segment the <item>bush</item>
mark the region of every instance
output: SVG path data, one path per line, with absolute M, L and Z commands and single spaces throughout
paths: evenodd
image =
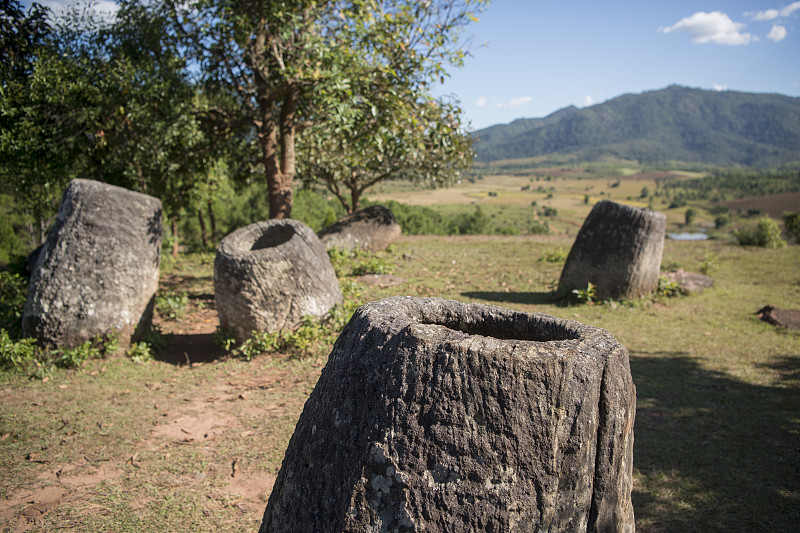
M 548 234 L 549 232 L 549 227 L 545 224 L 535 223 L 531 226 L 530 230 L 530 234 Z
M 786 246 L 786 242 L 781 237 L 780 229 L 775 221 L 768 217 L 763 217 L 756 222 L 747 225 L 735 231 L 734 235 L 737 239 L 739 244 L 747 246 L 757 246 L 769 248 L 781 248 Z
M 673 297 L 681 295 L 682 291 L 678 283 L 671 280 L 664 276 L 660 276 L 658 280 L 658 285 L 656 291 L 658 295 L 666 297 Z
M 188 297 L 187 293 L 160 292 L 156 297 L 155 306 L 159 314 L 163 317 L 173 319 L 179 319 L 183 317 L 186 311 L 188 304 Z
M 788 236 L 793 237 L 800 243 L 800 211 L 793 213 L 784 213 L 783 218 Z
M 538 261 L 545 261 L 551 263 L 562 263 L 566 261 L 568 253 L 561 247 L 553 248 L 546 250 L 544 256 L 540 257 Z
M 22 314 L 27 295 L 27 290 L 28 280 L 18 274 L 13 274 L 3 271 L 0 274 L 0 327 L 4 330 L 13 338 L 18 338 L 20 331 Z

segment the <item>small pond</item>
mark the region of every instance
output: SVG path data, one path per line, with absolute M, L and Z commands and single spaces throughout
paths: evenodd
M 694 232 L 696 233 L 669 233 L 667 236 L 671 239 L 675 240 L 692 241 L 707 240 L 709 236 L 705 233 Z

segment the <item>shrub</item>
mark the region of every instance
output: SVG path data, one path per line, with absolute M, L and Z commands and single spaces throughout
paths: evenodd
M 548 234 L 549 232 L 549 227 L 545 224 L 535 223 L 531 226 L 530 233 L 533 234 Z
M 162 317 L 173 319 L 179 319 L 183 317 L 186 311 L 188 304 L 188 295 L 185 293 L 160 292 L 156 297 L 155 304 L 157 310 Z
M 672 297 L 679 296 L 682 292 L 681 288 L 677 282 L 671 280 L 664 276 L 660 276 L 658 280 L 658 285 L 656 291 L 658 295 L 668 297 Z
M 703 262 L 700 268 L 702 274 L 710 276 L 714 274 L 719 268 L 719 260 L 717 254 L 709 252 L 705 254 Z
M 793 213 L 784 213 L 783 218 L 786 230 L 789 237 L 794 237 L 800 243 L 800 211 Z
M 755 223 L 751 223 L 735 231 L 734 234 L 740 244 L 747 246 L 759 246 L 769 248 L 781 248 L 786 246 L 786 242 L 781 237 L 780 229 L 775 221 L 768 217 L 763 217 Z
M 715 218 L 714 224 L 716 229 L 720 229 L 726 226 L 729 222 L 729 220 L 727 216 L 723 215 L 720 215 Z
M 27 293 L 27 279 L 17 274 L 13 274 L 3 271 L 0 274 L 0 327 L 8 333 L 13 339 L 19 336 L 21 325 L 21 319 Z
M 594 304 L 596 299 L 596 289 L 595 285 L 589 282 L 586 289 L 576 289 L 571 292 L 579 302 L 590 305 Z
M 546 250 L 544 256 L 540 257 L 538 261 L 545 261 L 551 263 L 560 263 L 565 262 L 568 254 L 561 246 L 557 248 L 553 248 Z
M 352 276 L 357 276 L 371 274 L 392 274 L 394 267 L 392 264 L 381 258 L 376 256 L 372 256 L 362 260 L 353 266 L 352 271 Z

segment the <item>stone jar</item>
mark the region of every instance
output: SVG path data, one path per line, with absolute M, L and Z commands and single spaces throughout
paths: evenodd
M 594 284 L 597 299 L 632 299 L 647 295 L 657 288 L 663 250 L 666 224 L 666 218 L 663 214 L 606 200 L 602 200 L 594 206 L 584 222 L 569 253 L 559 280 L 559 292 L 565 294 L 576 289 L 586 289 L 589 283 Z
M 161 242 L 161 202 L 154 197 L 92 180 L 75 179 L 66 187 L 54 226 L 49 230 L 46 242 L 29 258 L 32 274 L 22 320 L 22 336 L 37 338 L 43 345 L 71 348 L 95 337 L 116 333 L 122 349 L 150 326 L 155 294 L 158 288 Z
M 635 531 L 631 499 L 635 393 L 626 349 L 606 330 L 541 314 L 529 314 L 492 306 L 427 298 L 395 297 L 363 305 L 343 330 L 297 424 L 265 511 L 260 532 L 446 532 Z
M 231 330 L 239 342 L 249 337 L 252 331 L 274 332 L 295 327 L 305 315 L 321 317 L 342 300 L 340 286 L 324 246 L 314 232 L 300 221 L 288 219 L 259 222 L 239 229 L 225 237 L 219 245 L 214 266 L 215 301 L 221 327 Z

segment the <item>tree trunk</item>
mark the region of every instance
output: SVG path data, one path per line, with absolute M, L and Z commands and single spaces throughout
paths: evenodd
M 216 242 L 217 233 L 216 226 L 216 221 L 214 212 L 213 207 L 213 203 L 210 197 L 207 202 L 207 208 L 211 232 L 210 236 L 212 242 Z
M 351 214 L 354 212 L 359 210 L 360 206 L 360 197 L 362 191 L 356 188 L 351 188 L 351 204 L 348 208 L 347 214 Z
M 205 222 L 203 215 L 202 209 L 197 209 L 197 213 L 198 221 L 200 227 L 201 233 L 201 238 L 203 245 L 204 249 L 209 249 L 209 242 Z
M 172 244 L 172 256 L 177 258 L 178 254 L 179 243 L 178 234 L 178 219 L 177 214 L 172 214 L 171 219 Z
M 265 169 L 268 191 L 269 217 L 277 219 L 290 218 L 291 212 L 291 180 L 289 180 L 288 194 L 287 195 L 286 178 L 279 163 L 278 148 L 278 133 L 273 115 L 273 105 L 269 102 L 262 111 L 262 121 L 258 136 L 262 152 L 262 159 Z

